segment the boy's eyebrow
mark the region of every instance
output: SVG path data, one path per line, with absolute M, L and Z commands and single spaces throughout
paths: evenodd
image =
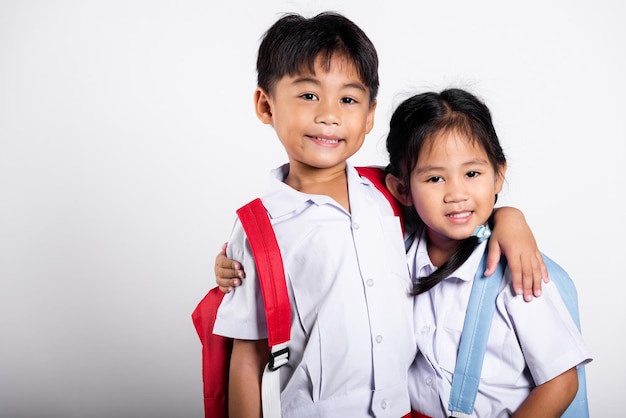
M 309 76 L 300 76 L 295 79 L 292 84 L 311 83 L 319 86 L 321 84 L 319 80 L 313 77 Z M 343 84 L 343 88 L 355 88 L 362 91 L 364 93 L 368 92 L 367 88 L 360 82 L 353 82 L 349 83 Z

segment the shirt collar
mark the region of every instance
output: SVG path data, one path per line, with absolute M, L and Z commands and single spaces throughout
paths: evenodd
M 419 239 L 414 241 L 413 246 L 417 246 L 416 251 L 409 251 L 409 253 L 415 254 L 414 264 L 416 273 L 415 278 L 427 276 L 437 269 L 432 263 L 428 255 L 425 235 L 426 231 L 423 231 Z M 456 278 L 467 281 L 473 280 L 480 263 L 482 257 L 486 249 L 487 241 L 484 241 L 477 246 L 467 260 L 456 270 L 445 279 Z
M 272 219 L 299 212 L 309 205 L 313 204 L 318 205 L 329 204 L 338 205 L 335 201 L 327 196 L 314 194 L 307 194 L 298 191 L 283 183 L 289 171 L 289 162 L 274 169 L 270 172 L 267 191 L 262 199 L 265 206 Z M 364 179 L 360 177 L 354 166 L 347 162 L 346 169 L 349 189 L 359 183 L 368 183 Z

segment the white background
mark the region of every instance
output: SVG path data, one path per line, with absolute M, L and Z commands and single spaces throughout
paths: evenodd
M 565 267 L 578 285 L 584 335 L 595 359 L 587 368 L 592 417 L 619 416 L 626 370 L 624 347 L 626 277 L 622 265 L 625 258 L 624 171 L 626 128 L 626 31 L 624 6 L 619 0 L 498 2 L 388 0 L 367 5 L 363 0 L 291 2 L 277 0 L 233 2 L 197 1 L 62 1 L 0 0 L 0 417 L 23 417 L 202 417 L 200 346 L 189 314 L 214 282 L 213 262 L 222 242 L 228 238 L 235 208 L 264 190 L 267 171 L 286 159 L 270 128 L 257 121 L 252 111 L 256 51 L 260 36 L 282 12 L 293 11 L 309 15 L 329 8 L 343 13 L 363 28 L 379 50 L 381 83 L 376 127 L 352 162 L 356 164 L 385 164 L 384 139 L 391 110 L 406 93 L 455 86 L 468 88 L 487 101 L 509 160 L 508 182 L 502 202 L 523 209 L 543 251 Z

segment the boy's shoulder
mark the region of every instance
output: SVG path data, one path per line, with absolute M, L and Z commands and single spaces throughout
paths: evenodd
M 394 197 L 386 187 L 385 178 L 386 174 L 384 168 L 379 166 L 357 166 L 356 170 L 360 176 L 368 179 L 388 201 L 395 215 L 402 219 L 403 211 L 402 205 Z

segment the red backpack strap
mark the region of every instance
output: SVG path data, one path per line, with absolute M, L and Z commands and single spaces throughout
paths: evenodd
M 389 202 L 393 210 L 394 214 L 400 218 L 401 222 L 403 221 L 403 208 L 401 204 L 391 193 L 387 188 L 385 182 L 385 173 L 384 168 L 372 166 L 365 166 L 361 167 L 355 167 L 359 175 L 370 180 L 374 185 L 386 198 Z
M 291 312 L 282 258 L 273 228 L 261 199 L 257 198 L 236 211 L 250 243 L 264 300 L 268 332 L 268 343 L 272 352 L 272 356 L 270 360 L 270 369 L 275 369 L 286 363 L 288 358 L 288 349 L 285 344 L 290 340 Z
M 229 366 L 233 342 L 231 338 L 213 334 L 213 328 L 219 306 L 225 294 L 216 287 L 211 289 L 199 303 L 192 314 L 192 319 L 202 345 L 202 374 L 205 418 L 222 418 L 228 416 L 228 390 Z
M 268 343 L 274 352 L 267 367 L 277 368 L 286 363 L 288 358 L 287 342 L 290 338 L 291 315 L 282 259 L 275 235 L 265 209 L 260 200 L 256 199 L 238 210 L 238 214 L 251 246 L 264 299 L 266 312 L 268 331 Z M 224 296 L 223 292 L 216 287 L 210 290 L 193 311 L 192 319 L 202 345 L 202 372 L 205 418 L 224 418 L 228 416 L 228 391 L 229 365 L 233 340 L 213 333 L 213 329 L 219 307 Z M 268 399 L 274 405 L 279 399 L 280 387 L 278 379 L 275 385 L 275 395 Z

